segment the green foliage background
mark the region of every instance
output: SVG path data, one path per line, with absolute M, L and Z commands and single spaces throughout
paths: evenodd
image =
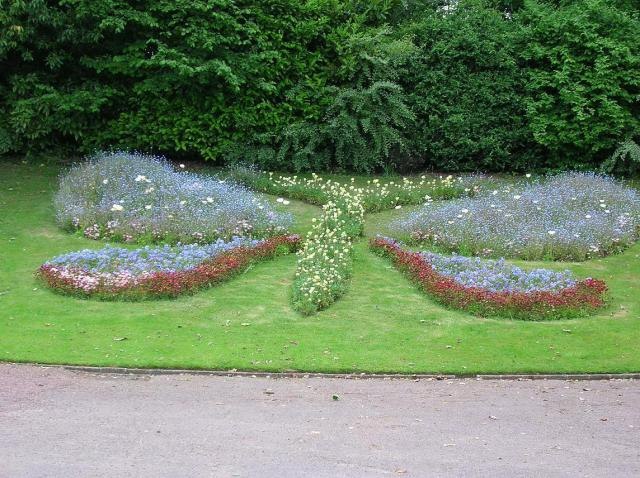
M 248 161 L 267 168 L 302 170 L 532 170 L 597 168 L 623 140 L 637 138 L 640 131 L 640 11 L 633 0 L 513 0 L 258 0 L 0 0 L 0 154 L 36 154 L 44 151 L 75 155 L 106 148 L 135 149 L 220 162 Z

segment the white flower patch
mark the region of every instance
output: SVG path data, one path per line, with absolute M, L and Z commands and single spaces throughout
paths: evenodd
M 395 223 L 395 228 L 416 240 L 435 243 L 451 251 L 464 251 L 468 254 L 479 254 L 491 249 L 494 255 L 527 259 L 583 260 L 596 256 L 602 256 L 618 252 L 637 241 L 640 236 L 640 193 L 613 178 L 592 173 L 564 173 L 543 180 L 524 183 L 514 187 L 496 190 L 470 198 L 457 199 L 430 205 L 411 213 Z M 462 213 L 465 208 L 469 213 Z
M 355 188 L 342 186 L 334 183 L 327 188 L 332 199 L 323 206 L 321 218 L 312 220 L 313 225 L 302 248 L 298 253 L 298 261 L 294 284 L 294 305 L 302 312 L 309 313 L 328 306 L 345 291 L 347 281 L 351 273 L 352 239 L 346 229 L 356 226 L 361 227 L 364 214 L 361 193 Z
M 251 223 L 251 235 L 264 237 L 285 233 L 292 222 L 291 215 L 276 211 L 267 204 L 260 208 L 255 207 L 256 194 L 244 187 L 227 180 L 180 171 L 163 158 L 122 152 L 105 153 L 97 154 L 74 167 L 60 179 L 60 187 L 55 199 L 56 218 L 61 227 L 81 230 L 88 238 L 123 239 L 133 242 L 141 238 L 161 241 L 166 238 L 171 241 L 192 242 L 194 233 L 202 234 L 202 241 L 213 241 L 219 238 L 228 238 L 233 235 L 239 220 Z M 106 223 L 117 218 L 119 226 L 107 229 Z

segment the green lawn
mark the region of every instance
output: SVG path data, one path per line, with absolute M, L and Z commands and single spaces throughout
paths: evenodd
M 617 256 L 581 264 L 555 264 L 551 267 L 568 267 L 580 275 L 605 279 L 611 287 L 611 305 L 597 316 L 578 320 L 539 323 L 477 318 L 439 307 L 424 296 L 385 260 L 368 253 L 365 240 L 356 246 L 354 277 L 349 292 L 331 308 L 312 317 L 303 317 L 293 312 L 289 304 L 289 288 L 295 268 L 294 255 L 259 264 L 229 282 L 187 298 L 136 303 L 83 300 L 61 296 L 45 289 L 33 279 L 33 271 L 49 257 L 80 248 L 101 247 L 100 243 L 64 233 L 55 226 L 51 198 L 57 183 L 57 167 L 5 164 L 0 168 L 0 360 L 34 362 L 142 367 L 168 367 L 280 371 L 486 373 L 517 372 L 640 372 L 640 244 Z M 296 213 L 296 232 L 304 232 L 319 209 L 293 200 L 286 208 Z M 384 231 L 389 221 L 406 209 L 367 216 L 366 234 Z

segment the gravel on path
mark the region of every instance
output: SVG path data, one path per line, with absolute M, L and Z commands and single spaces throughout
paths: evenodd
M 443 380 L 226 377 L 198 375 L 130 375 L 77 372 L 54 367 L 0 364 L 0 477 L 280 477 L 506 477 L 640 477 L 640 381 L 619 379 L 590 381 L 449 379 Z

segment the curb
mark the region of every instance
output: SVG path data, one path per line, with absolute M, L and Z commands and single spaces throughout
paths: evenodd
M 171 375 L 201 375 L 223 377 L 240 377 L 286 379 L 315 378 L 347 379 L 420 380 L 440 380 L 463 379 L 490 380 L 619 380 L 640 380 L 640 373 L 619 373 L 549 374 L 472 374 L 466 375 L 444 374 L 399 374 L 377 373 L 335 373 L 291 372 L 257 372 L 230 370 L 163 369 L 86 366 L 62 365 L 30 363 L 10 363 L 16 365 L 37 366 L 47 368 L 57 368 L 74 372 L 101 374 L 130 375 L 150 375 L 154 376 Z

